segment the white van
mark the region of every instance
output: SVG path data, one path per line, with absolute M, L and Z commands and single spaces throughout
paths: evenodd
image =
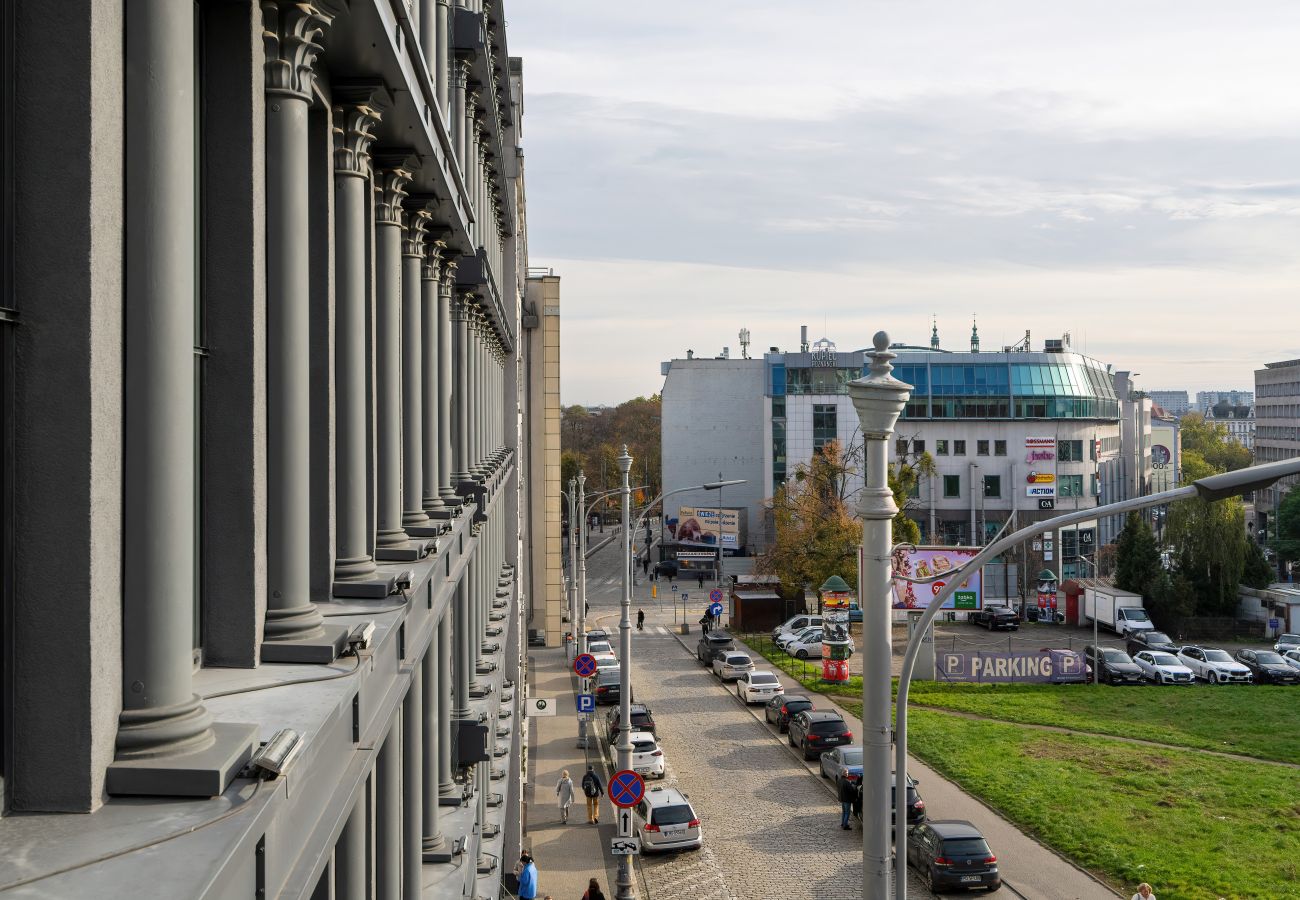
M 823 623 L 823 616 L 805 614 L 792 617 L 773 631 L 772 636 L 774 641 L 783 634 L 796 634 L 810 627 L 820 627 Z

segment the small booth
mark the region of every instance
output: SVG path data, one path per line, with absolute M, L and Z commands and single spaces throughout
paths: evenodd
M 849 630 L 849 608 L 855 596 L 848 584 L 837 575 L 833 575 L 824 582 L 819 589 L 822 614 L 824 618 L 822 644 L 822 682 L 847 682 L 849 678 L 848 660 L 852 652 L 853 646 Z
M 732 628 L 739 632 L 759 632 L 768 631 L 785 621 L 789 616 L 786 611 L 786 604 L 781 595 L 781 582 L 777 577 L 751 574 L 735 576 L 730 595 L 730 619 Z

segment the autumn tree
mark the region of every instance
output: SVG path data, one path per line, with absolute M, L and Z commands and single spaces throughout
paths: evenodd
M 1252 465 L 1251 451 L 1231 437 L 1223 424 L 1208 421 L 1200 413 L 1188 413 L 1180 418 L 1181 444 L 1185 460 L 1187 452 L 1196 453 L 1215 472 L 1233 471 Z M 1189 482 L 1184 464 L 1183 483 Z
M 1148 596 L 1152 586 L 1162 571 L 1159 552 L 1154 535 L 1149 525 L 1135 510 L 1127 515 L 1124 527 L 1117 540 L 1115 582 L 1119 589 Z
M 629 477 L 632 485 L 646 485 L 645 498 L 653 497 L 662 491 L 661 458 L 661 399 L 658 394 L 648 398 L 638 397 L 613 407 L 595 408 L 576 405 L 563 408 L 561 414 L 562 479 L 566 490 L 568 481 L 580 469 L 587 477 L 586 489 L 588 494 L 618 486 L 620 476 L 616 461 L 625 443 L 634 460 Z

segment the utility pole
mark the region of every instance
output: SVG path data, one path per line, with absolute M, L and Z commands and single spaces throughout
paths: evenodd
M 632 769 L 630 665 L 631 661 L 631 607 L 632 593 L 631 574 L 630 499 L 629 472 L 633 461 L 625 444 L 617 461 L 621 476 L 621 539 L 623 546 L 622 596 L 620 626 L 620 729 L 617 747 L 617 764 L 620 772 Z M 616 888 L 616 900 L 635 900 L 629 855 L 624 855 L 620 857 Z

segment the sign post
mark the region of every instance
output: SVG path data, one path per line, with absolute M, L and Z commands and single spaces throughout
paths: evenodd
M 587 679 L 592 677 L 596 674 L 597 666 L 595 658 L 590 654 L 584 653 L 577 656 L 574 661 L 574 672 L 581 678 Z

